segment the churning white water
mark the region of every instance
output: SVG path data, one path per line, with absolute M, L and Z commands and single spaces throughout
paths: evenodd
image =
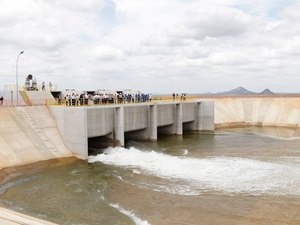
M 300 158 L 292 158 L 283 161 L 269 162 L 237 157 L 192 158 L 186 157 L 171 156 L 153 151 L 144 151 L 134 148 L 127 149 L 119 147 L 120 148 L 109 148 L 104 151 L 104 154 L 89 157 L 89 162 L 100 162 L 132 169 L 137 169 L 143 173 L 172 181 L 172 186 L 176 180 L 181 187 L 175 194 L 189 195 L 200 194 L 204 192 L 215 191 L 230 194 L 240 194 L 259 195 L 263 194 L 278 195 L 300 195 L 300 166 L 297 162 Z M 175 192 L 166 187 L 164 191 L 173 193 Z

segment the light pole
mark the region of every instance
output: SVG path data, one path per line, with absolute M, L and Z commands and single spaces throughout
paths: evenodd
M 20 55 L 24 53 L 24 51 L 21 51 L 18 56 L 16 62 L 16 89 L 17 103 L 17 107 L 18 105 L 18 62 Z

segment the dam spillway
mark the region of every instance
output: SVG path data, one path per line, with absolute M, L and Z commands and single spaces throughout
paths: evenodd
M 214 130 L 214 103 L 212 101 L 175 102 L 148 103 L 132 104 L 104 105 L 100 106 L 67 107 L 61 106 L 50 106 L 50 110 L 56 122 L 58 128 L 66 145 L 78 158 L 87 159 L 88 155 L 88 139 L 96 137 L 109 137 L 118 146 L 124 146 L 125 142 L 125 134 L 130 135 L 132 139 L 141 140 L 157 140 L 158 134 L 182 135 L 184 130 L 201 131 L 205 130 L 210 131 Z
M 109 136 L 117 140 L 117 129 L 122 130 L 125 137 L 129 134 L 133 134 L 137 138 L 152 140 L 159 133 L 179 134 L 185 130 L 203 130 L 211 124 L 211 117 L 214 116 L 215 127 L 236 126 L 282 126 L 299 127 L 300 122 L 300 111 L 299 98 L 220 98 L 211 103 L 201 99 L 197 102 L 177 102 L 163 103 L 108 105 L 81 107 L 49 106 L 0 107 L 1 117 L 0 157 L 1 161 L 0 167 L 13 166 L 56 157 L 65 157 L 72 154 L 67 151 L 63 154 L 57 154 L 54 150 L 70 149 L 77 156 L 81 156 L 80 147 L 88 145 L 88 140 L 96 135 Z M 285 157 L 288 166 L 297 164 L 298 145 L 294 143 L 295 139 L 289 141 L 273 138 L 271 143 L 269 137 L 241 135 L 239 130 L 238 135 L 234 135 L 228 141 L 228 135 L 218 135 L 218 131 L 213 136 L 217 136 L 213 145 L 218 144 L 222 159 L 219 163 L 223 164 L 224 157 L 223 152 L 232 158 L 232 152 L 238 151 L 243 155 L 233 155 L 240 157 L 257 156 L 267 160 L 262 165 L 260 161 L 245 160 L 241 164 L 261 172 L 253 174 L 250 169 L 250 175 L 263 174 L 262 172 L 270 172 L 275 171 L 273 166 L 279 170 L 274 174 L 286 173 L 279 177 L 273 177 L 265 173 L 267 179 L 261 179 L 265 182 L 258 183 L 256 191 L 265 190 L 265 183 L 272 193 L 272 188 L 269 184 L 274 184 L 274 191 L 278 194 L 278 184 L 283 184 L 283 194 L 288 193 L 299 194 L 293 186 L 298 184 L 294 182 L 300 172 L 294 167 L 282 168 L 282 158 Z M 205 164 L 198 170 L 188 162 L 188 174 L 197 171 L 211 178 L 220 177 L 220 184 L 224 190 L 234 190 L 227 181 L 224 185 L 223 175 L 216 172 L 214 177 L 201 168 L 209 170 L 210 159 L 204 159 Z M 232 161 L 225 159 L 225 165 L 236 167 L 235 172 L 240 172 L 241 178 L 248 175 L 238 162 L 237 167 Z M 190 148 L 188 150 L 179 146 L 175 154 L 182 154 L 182 161 L 186 163 L 186 154 L 194 154 Z M 202 139 L 196 139 L 198 146 L 195 151 L 207 149 L 206 137 Z M 237 177 L 230 167 L 230 171 L 233 186 L 237 188 L 244 187 L 242 182 L 235 183 Z M 282 207 L 291 202 L 289 198 L 278 205 L 278 217 L 274 221 L 282 218 Z M 173 137 L 159 137 L 158 143 L 165 138 L 172 138 L 171 145 L 177 144 L 177 140 L 189 140 L 188 135 L 184 139 Z M 121 160 L 128 160 L 132 152 L 130 149 L 124 149 L 125 153 Z M 4 177 L 15 168 L 8 168 L 1 171 Z M 261 210 L 274 204 L 273 199 L 271 203 L 265 202 Z M 223 207 L 222 202 L 228 202 L 228 197 L 223 197 L 218 205 Z M 134 198 L 133 205 L 145 195 L 144 191 L 141 196 Z M 86 132 L 85 141 L 77 132 Z M 46 178 L 53 187 L 53 173 L 50 178 Z M 182 172 L 176 160 L 174 164 L 180 173 Z M 186 201 L 186 205 L 191 205 L 191 200 L 189 196 Z M 235 207 L 229 214 L 244 207 Z M 194 216 L 199 214 L 199 209 L 197 205 Z M 165 194 L 155 198 L 161 201 L 162 196 L 169 196 Z M 270 169 L 270 159 L 275 162 Z M 283 178 L 293 183 L 281 182 Z M 164 199 L 164 202 L 172 202 L 172 199 Z M 197 222 L 190 224 L 196 224 L 203 219 L 203 215 Z M 244 220 L 252 221 L 253 218 L 244 218 Z M 79 119 L 83 121 L 81 125 L 77 124 Z M 146 219 L 151 221 L 151 216 L 147 215 Z M 267 151 L 260 146 L 268 146 Z M 235 195 L 231 201 L 237 202 Z M 195 204 L 199 204 L 199 199 L 195 199 Z M 245 202 L 245 206 L 248 207 L 248 198 Z M 136 142 L 135 144 L 145 144 L 145 142 Z M 123 194 L 125 184 L 121 185 Z M 139 163 L 140 157 L 133 162 Z M 90 174 L 90 169 L 83 176 Z M 249 184 L 249 177 L 245 177 L 248 184 Z M 100 112 L 98 108 L 107 109 Z M 260 147 L 257 151 L 253 151 L 256 147 Z M 105 153 L 100 157 L 108 157 Z M 132 193 L 136 197 L 136 189 Z M 118 169 L 117 178 L 120 182 Z M 97 184 L 96 194 L 99 195 Z M 169 163 L 159 163 L 160 166 Z M 134 109 L 137 105 L 142 108 Z M 219 137 L 224 138 L 221 143 Z M 88 154 L 87 150 L 81 154 Z M 198 153 L 203 157 L 202 151 Z M 69 148 L 63 147 L 64 143 Z M 299 209 L 297 204 L 294 209 Z M 103 123 L 99 127 L 97 123 Z M 150 159 L 146 155 L 145 160 Z M 222 169 L 226 176 L 226 170 Z M 202 178 L 198 176 L 200 183 Z M 36 191 L 36 185 L 32 185 Z M 116 148 L 117 151 L 123 148 Z M 239 147 L 238 143 L 243 143 Z M 155 199 L 151 196 L 151 201 Z M 49 205 L 48 198 L 46 204 Z M 164 204 L 163 208 L 168 208 Z M 214 214 L 211 218 L 216 218 Z M 160 170 L 165 171 L 164 167 Z M 161 175 L 166 176 L 165 172 Z M 172 203 L 169 208 L 173 207 Z M 73 169 L 69 171 L 77 171 Z
M 211 130 L 212 128 L 254 126 L 300 127 L 300 98 L 296 96 L 286 97 L 275 96 L 271 97 L 228 97 L 199 98 L 195 101 L 147 103 L 111 105 L 69 107 L 61 106 L 38 106 L 0 107 L 0 168 L 26 164 L 38 161 L 69 156 L 73 155 L 86 157 L 89 138 L 106 136 L 117 139 L 117 129 L 122 140 L 129 135 L 146 140 L 155 140 L 158 133 L 180 134 L 184 130 Z M 116 128 L 117 122 L 116 118 L 118 108 L 119 116 L 123 115 L 124 125 L 120 124 L 119 130 Z M 182 129 L 180 123 L 180 118 L 182 118 Z M 37 102 L 45 102 L 38 99 Z M 119 113 L 123 110 L 123 114 Z

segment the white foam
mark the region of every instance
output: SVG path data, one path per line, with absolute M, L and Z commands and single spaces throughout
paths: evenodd
M 288 161 L 282 162 L 267 162 L 245 158 L 229 157 L 203 158 L 205 159 L 176 157 L 152 151 L 146 152 L 133 148 L 128 149 L 122 148 L 110 148 L 105 150 L 105 154 L 89 157 L 89 162 L 94 162 L 98 161 L 107 164 L 115 165 L 130 168 L 138 169 L 145 173 L 173 181 L 178 181 L 178 185 L 184 187 L 188 186 L 188 189 L 176 188 L 180 190 L 177 194 L 182 194 L 201 193 L 209 191 L 219 191 L 231 194 L 238 193 L 258 195 L 262 194 L 283 195 L 300 195 L 300 165 L 289 165 Z M 171 187 L 166 187 L 166 192 L 167 190 Z
M 183 154 L 181 155 L 185 156 L 190 152 L 186 149 L 183 149 Z
M 116 176 L 119 180 L 124 181 L 124 179 L 120 176 L 116 175 Z
M 117 204 L 111 204 L 109 205 L 116 209 L 123 214 L 131 218 L 136 224 L 137 225 L 151 225 L 151 224 L 147 222 L 149 221 L 143 220 L 139 218 L 131 211 L 126 210 Z
M 141 174 L 141 172 L 139 170 L 135 169 L 134 168 L 132 172 L 135 174 Z

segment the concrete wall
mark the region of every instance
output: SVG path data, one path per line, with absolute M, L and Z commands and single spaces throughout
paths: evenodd
M 87 112 L 86 107 L 79 107 L 75 108 L 71 107 L 53 106 L 49 106 L 51 112 L 55 120 L 58 125 L 58 129 L 66 145 L 72 152 L 75 156 L 82 159 L 86 159 L 88 155 L 87 143 L 88 141 L 87 117 Z
M 30 100 L 33 105 L 45 105 L 51 102 L 54 102 L 55 99 L 53 97 L 50 91 L 26 91 L 26 94 Z M 17 100 L 16 102 L 17 97 L 16 95 L 16 91 L 10 92 L 12 91 L 4 91 L 3 95 L 4 99 L 4 103 L 2 104 L 5 106 L 16 106 L 17 104 Z M 22 95 L 18 91 L 18 105 L 26 105 L 25 101 L 23 99 Z M 19 89 L 19 90 L 20 91 L 24 89 Z
M 53 106 L 49 107 L 51 112 L 45 106 L 19 107 L 0 107 L 0 168 L 21 165 L 43 160 L 72 156 L 70 150 L 79 158 L 86 159 L 88 152 L 87 139 L 91 137 L 110 135 L 122 145 L 124 144 L 125 132 L 134 131 L 137 136 L 150 140 L 157 140 L 157 133 L 182 134 L 182 130 L 212 130 L 216 127 L 223 127 L 245 125 L 275 126 L 296 127 L 300 126 L 300 98 L 233 98 L 216 98 L 209 101 L 202 100 L 197 102 L 177 102 L 153 104 L 119 105 L 87 107 L 75 107 Z
M 255 97 L 247 98 L 227 97 L 225 98 L 218 98 L 212 99 L 215 103 L 215 126 L 217 127 L 242 126 L 247 125 L 270 126 L 296 127 L 300 126 L 300 98 L 274 97 Z
M 142 129 L 146 129 L 148 126 L 148 105 L 144 105 L 140 106 L 130 105 L 132 106 L 124 107 L 124 130 L 125 132 L 138 130 Z
M 197 112 L 197 105 L 193 103 L 186 103 L 182 105 L 182 120 L 185 124 L 185 122 L 190 122 L 195 120 L 195 115 Z
M 214 108 L 214 102 L 210 101 L 204 101 L 198 104 L 198 114 L 197 119 L 198 117 L 197 126 L 197 130 L 205 130 L 207 131 L 214 130 L 214 123 L 215 119 Z
M 139 104 L 128 104 L 86 107 L 74 107 L 50 106 L 50 109 L 58 125 L 58 128 L 66 144 L 78 158 L 86 159 L 88 155 L 88 138 L 110 135 L 116 145 L 124 146 L 126 136 L 136 139 L 149 140 L 157 140 L 157 133 L 168 134 L 173 134 L 182 135 L 184 130 L 214 130 L 214 115 L 213 102 L 173 102 L 169 103 L 161 103 L 155 104 L 151 103 Z M 183 125 L 188 122 L 188 126 Z
M 26 94 L 30 100 L 33 105 L 36 105 L 41 104 L 41 105 L 50 103 L 50 102 L 54 103 L 54 99 L 55 100 L 50 91 L 44 91 L 40 90 L 38 91 L 26 91 Z
M 4 99 L 3 105 L 6 106 L 16 106 L 17 104 L 17 96 L 16 91 L 4 91 L 3 95 Z M 26 105 L 26 104 L 23 99 L 20 93 L 18 91 L 18 105 Z
M 91 108 L 87 108 L 87 122 L 88 134 L 87 132 L 88 137 L 94 137 L 106 135 L 110 134 L 113 132 L 114 124 L 114 109 L 105 107 L 101 110 L 100 111 L 98 107 L 89 107 Z
M 51 115 L 47 107 L 43 106 L 33 106 L 31 107 L 0 107 L 0 169 L 7 167 L 9 167 L 27 164 L 39 161 L 63 157 L 68 157 L 73 155 L 65 145 L 57 128 L 56 124 Z
M 173 123 L 175 116 L 174 110 L 176 105 L 172 103 L 166 103 L 168 104 L 160 103 L 162 104 L 157 104 L 157 125 L 158 127 L 163 126 L 169 125 L 173 124 Z
M 45 225 L 58 225 L 44 220 L 43 220 L 33 217 L 23 214 L 10 210 L 0 207 L 0 224 L 3 225 Z

